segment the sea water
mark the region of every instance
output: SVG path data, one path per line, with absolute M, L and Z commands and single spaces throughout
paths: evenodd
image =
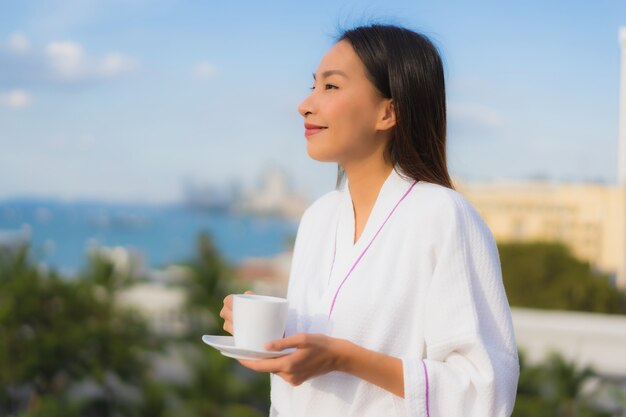
M 247 257 L 269 257 L 288 249 L 297 229 L 298 221 L 275 217 L 204 211 L 178 206 L 123 205 L 119 204 L 76 202 L 72 203 L 43 200 L 0 201 L 0 230 L 4 233 L 20 232 L 28 236 L 32 256 L 38 263 L 66 274 L 75 274 L 86 264 L 88 250 L 95 247 L 123 247 L 139 253 L 146 267 L 157 268 L 189 260 L 195 256 L 197 236 L 202 232 L 210 233 L 217 248 L 228 262 L 235 264 Z

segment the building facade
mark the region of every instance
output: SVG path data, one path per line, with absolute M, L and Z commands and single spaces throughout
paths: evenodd
M 626 290 L 626 187 L 611 185 L 589 184 L 566 184 L 537 181 L 516 182 L 508 181 L 496 181 L 489 183 L 465 183 L 457 181 L 456 188 L 467 197 L 479 212 L 490 228 L 497 242 L 521 242 L 544 241 L 565 243 L 578 258 L 589 261 L 592 266 L 599 271 L 613 275 L 616 286 Z

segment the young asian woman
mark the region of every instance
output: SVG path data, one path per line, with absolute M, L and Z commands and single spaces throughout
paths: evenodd
M 242 365 L 259 372 L 271 372 L 271 417 L 424 416 L 510 416 L 515 402 L 519 364 L 509 305 L 503 286 L 497 246 L 486 224 L 468 201 L 453 188 L 446 163 L 446 102 L 443 64 L 438 50 L 426 36 L 401 26 L 373 24 L 344 31 L 321 60 L 314 75 L 312 93 L 299 105 L 298 112 L 303 116 L 308 156 L 318 161 L 338 163 L 338 187 L 319 198 L 304 212 L 297 233 L 287 294 L 290 306 L 285 337 L 265 346 L 272 350 L 296 348 L 293 353 L 277 358 L 254 361 L 240 360 Z M 228 296 L 221 312 L 226 330 L 232 333 L 232 296 Z

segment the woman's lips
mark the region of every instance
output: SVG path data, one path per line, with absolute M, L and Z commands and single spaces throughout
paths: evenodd
M 319 128 L 305 128 L 305 136 L 310 136 L 315 134 L 327 128 L 317 127 Z
M 321 126 L 307 123 L 306 122 L 304 126 L 305 128 L 305 136 L 310 136 L 318 133 L 326 128 L 325 126 Z

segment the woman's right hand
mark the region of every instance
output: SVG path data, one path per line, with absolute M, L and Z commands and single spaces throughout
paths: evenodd
M 227 332 L 233 335 L 232 315 L 233 299 L 233 294 L 229 294 L 224 300 L 224 306 L 220 312 L 220 316 L 224 319 L 223 329 Z M 253 294 L 253 292 L 248 290 L 243 294 Z

